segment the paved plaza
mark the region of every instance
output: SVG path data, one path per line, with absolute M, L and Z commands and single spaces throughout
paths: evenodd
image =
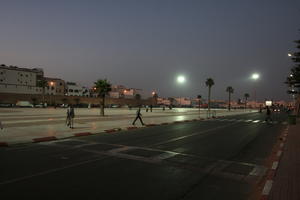
M 113 108 L 105 109 L 105 117 L 100 116 L 100 108 L 94 108 L 89 109 L 85 108 L 75 108 L 75 112 L 74 129 L 71 129 L 66 126 L 66 114 L 67 110 L 63 108 L 0 108 L 0 119 L 4 127 L 4 128 L 0 133 L 0 143 L 5 144 L 15 144 L 32 142 L 34 139 L 54 137 L 57 139 L 65 138 L 86 133 L 93 134 L 100 133 L 114 129 L 126 129 L 130 128 L 141 127 L 140 121 L 137 121 L 136 126 L 132 126 L 132 122 L 135 117 L 136 110 L 134 107 L 130 110 L 127 108 Z M 207 110 L 201 110 L 199 115 L 199 109 L 187 108 L 173 108 L 172 110 L 159 108 L 154 108 L 153 112 L 142 110 L 143 120 L 146 125 L 153 125 L 165 123 L 170 123 L 189 120 L 202 119 L 207 118 Z M 235 110 L 229 111 L 225 109 L 218 109 L 216 110 L 212 110 L 213 115 L 222 116 L 244 114 L 251 112 L 257 112 L 252 110 Z

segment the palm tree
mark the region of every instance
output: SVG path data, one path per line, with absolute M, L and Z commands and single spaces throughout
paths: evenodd
M 205 83 L 208 88 L 209 88 L 208 93 L 208 111 L 210 114 L 210 102 L 211 92 L 211 88 L 214 84 L 214 80 L 212 78 L 208 78 Z
M 102 80 L 100 79 L 95 82 L 94 83 L 94 88 L 96 88 L 96 90 L 102 100 L 101 101 L 101 113 L 100 113 L 103 117 L 104 115 L 105 98 L 105 97 L 108 93 L 109 92 L 111 91 L 111 85 L 107 80 L 107 79 Z
M 136 100 L 140 100 L 141 99 L 141 95 L 140 94 L 136 94 L 135 97 Z
M 226 93 L 227 91 L 229 95 L 228 108 L 229 112 L 231 108 L 231 95 L 234 91 L 234 89 L 230 86 L 229 85 L 226 89 Z
M 245 100 L 245 108 L 246 110 L 247 103 L 247 99 L 251 96 L 247 93 L 244 94 Z
M 44 107 L 45 101 L 45 89 L 48 85 L 48 83 L 44 78 L 39 80 L 38 79 L 37 85 L 38 87 L 42 87 L 42 97 L 43 105 Z

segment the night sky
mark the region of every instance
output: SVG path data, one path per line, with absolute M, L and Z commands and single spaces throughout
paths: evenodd
M 76 81 L 87 86 L 91 86 L 95 80 L 106 78 L 113 84 L 120 84 L 130 87 L 139 88 L 149 91 L 156 90 L 161 97 L 178 96 L 195 97 L 199 94 L 206 98 L 208 93 L 205 84 L 205 79 L 210 77 L 214 79 L 215 85 L 212 89 L 212 99 L 227 99 L 226 87 L 231 86 L 235 89 L 233 99 L 241 98 L 244 93 L 249 93 L 251 97 L 256 89 L 258 99 L 272 98 L 276 100 L 290 98 L 286 93 L 287 88 L 283 83 L 293 64 L 286 54 L 295 51 L 294 40 L 300 39 L 300 0 L 221 0 L 217 1 L 191 0 L 111 0 L 63 1 L 0 0 L 0 64 L 13 65 L 24 67 L 42 67 L 47 77 L 55 77 L 70 81 Z M 185 75 L 187 82 L 183 85 L 178 85 L 175 77 L 180 74 Z M 260 73 L 261 79 L 255 82 L 248 77 L 255 72 Z

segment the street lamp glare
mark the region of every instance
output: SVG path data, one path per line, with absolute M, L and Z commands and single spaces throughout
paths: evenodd
M 289 55 L 287 56 L 292 57 L 292 54 L 290 53 L 287 54 Z
M 177 82 L 180 83 L 184 83 L 185 81 L 185 77 L 181 75 L 182 76 L 178 76 L 177 78 Z
M 256 73 L 252 74 L 252 77 L 251 78 L 255 80 L 259 79 L 260 75 Z

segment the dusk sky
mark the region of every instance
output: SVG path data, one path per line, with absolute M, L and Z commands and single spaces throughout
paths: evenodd
M 113 84 L 119 84 L 148 91 L 156 90 L 161 97 L 175 96 L 196 97 L 199 93 L 206 99 L 208 91 L 204 81 L 210 77 L 216 82 L 212 89 L 212 99 L 227 99 L 226 87 L 231 86 L 235 89 L 233 99 L 242 98 L 244 93 L 249 93 L 252 98 L 255 88 L 259 101 L 268 98 L 276 100 L 290 98 L 286 93 L 287 88 L 284 82 L 293 64 L 287 54 L 296 50 L 294 40 L 300 39 L 300 0 L 294 0 L 206 0 L 134 0 L 80 1 L 72 0 L 30 1 L 0 0 L 0 64 L 13 65 L 24 67 L 40 67 L 44 69 L 46 76 L 61 78 L 67 81 L 75 81 L 89 87 L 98 79 L 106 78 Z M 175 77 L 180 74 L 185 75 L 187 82 L 183 85 L 178 85 Z M 248 77 L 254 72 L 261 74 L 261 79 L 255 82 Z

